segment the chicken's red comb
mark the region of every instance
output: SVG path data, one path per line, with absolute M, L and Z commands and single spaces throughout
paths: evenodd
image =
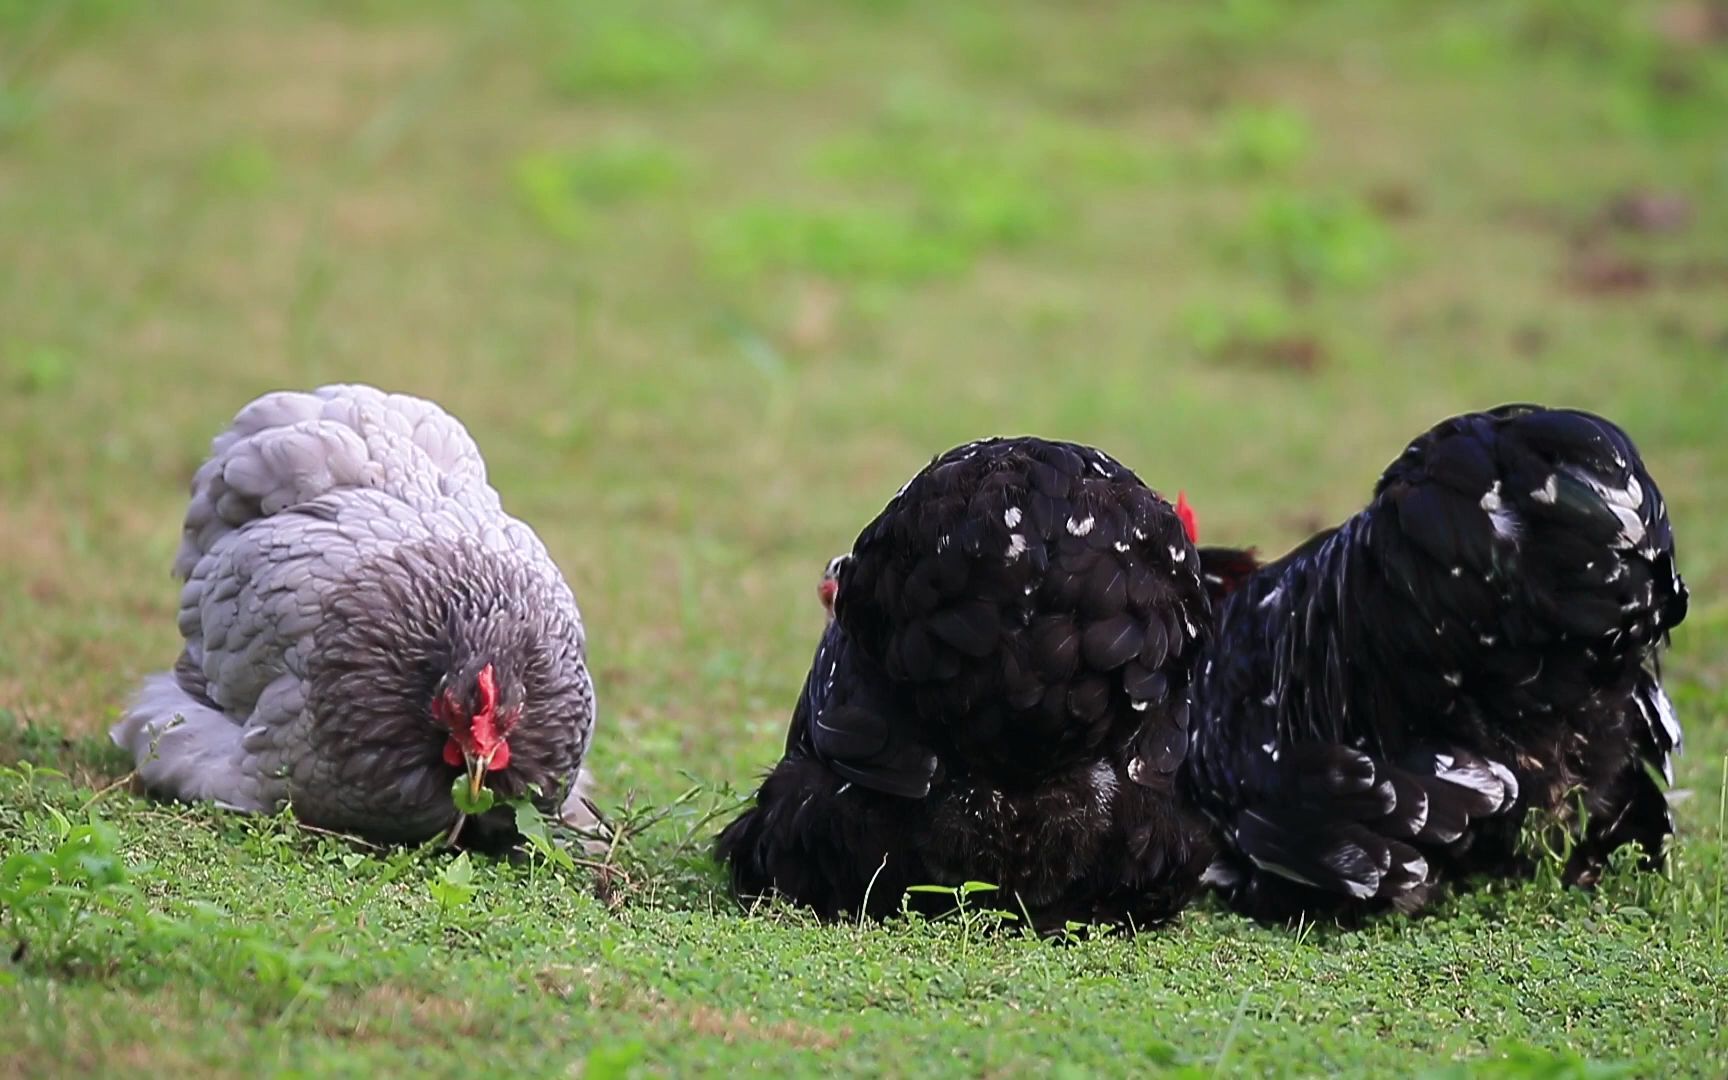
M 497 713 L 497 690 L 494 672 L 491 665 L 487 663 L 476 676 L 477 697 L 476 708 L 470 722 L 470 737 L 475 749 L 482 755 L 487 754 L 504 741 L 504 737 L 514 720 L 513 716 L 503 718 L 501 723 Z
M 1179 490 L 1175 509 L 1190 543 L 1198 544 L 1198 530 L 1197 517 L 1193 509 L 1186 499 L 1185 492 Z
M 495 712 L 497 703 L 497 691 L 493 666 L 489 663 L 482 667 L 476 677 L 476 683 L 478 699 L 476 703 L 476 714 Z

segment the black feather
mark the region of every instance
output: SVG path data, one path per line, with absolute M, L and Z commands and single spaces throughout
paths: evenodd
M 978 658 L 989 656 L 995 651 L 999 638 L 999 611 L 997 606 L 987 601 L 967 601 L 948 606 L 929 618 L 929 629 L 940 639 L 969 657 Z
M 1120 667 L 1139 654 L 1146 635 L 1140 621 L 1124 610 L 1116 614 L 1093 623 L 1086 628 L 1082 637 L 1082 648 L 1084 659 L 1089 666 L 1099 671 L 1110 671 Z

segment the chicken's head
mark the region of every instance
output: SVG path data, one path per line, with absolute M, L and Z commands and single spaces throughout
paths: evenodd
M 828 562 L 818 586 L 818 595 L 829 621 L 833 620 L 840 586 L 839 579 L 842 568 L 851 558 L 850 553 L 834 557 Z
M 471 678 L 451 677 L 445 679 L 433 700 L 432 710 L 436 721 L 450 733 L 443 751 L 443 759 L 448 764 L 466 769 L 471 794 L 477 795 L 484 785 L 486 773 L 507 768 L 511 756 L 507 737 L 521 716 L 521 704 L 501 703 L 497 680 L 492 664 L 486 663 Z

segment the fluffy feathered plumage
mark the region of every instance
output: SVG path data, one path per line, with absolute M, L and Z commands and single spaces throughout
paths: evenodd
M 532 529 L 503 512 L 478 449 L 461 424 L 431 402 L 361 386 L 329 386 L 310 393 L 268 393 L 240 411 L 195 476 L 174 571 L 183 584 L 178 623 L 185 645 L 174 671 L 151 676 L 111 735 L 134 754 L 144 786 L 159 794 L 247 811 L 270 811 L 287 803 L 306 822 L 389 841 L 425 840 L 456 822 L 451 787 L 464 762 L 498 794 L 511 798 L 538 786 L 542 808 L 583 826 L 594 820 L 576 787 L 595 718 L 581 619 L 569 588 Z M 499 810 L 464 829 L 464 840 L 510 834 L 509 812 Z
M 859 536 L 850 554 L 830 564 L 822 594 L 834 609 L 794 713 L 783 759 L 765 779 L 753 807 L 721 833 L 718 850 L 743 898 L 778 892 L 827 916 L 863 910 L 878 917 L 899 910 L 907 886 L 984 880 L 1001 888 L 987 900 L 1049 927 L 1073 919 L 1151 925 L 1171 917 L 1191 896 L 1206 858 L 1202 830 L 1175 800 L 1175 775 L 1186 748 L 1190 670 L 1209 621 L 1195 553 L 1174 510 L 1119 463 L 1089 447 L 1019 437 L 972 443 L 943 454 L 917 475 Z
M 1688 606 L 1664 502 L 1628 437 L 1612 423 L 1586 413 L 1519 405 L 1456 417 L 1422 435 L 1385 471 L 1366 510 L 1257 571 L 1245 551 L 1201 549 L 1207 581 L 1220 605 L 1217 633 L 1197 677 L 1195 737 L 1184 773 L 1188 788 L 1216 823 L 1221 851 L 1207 877 L 1236 909 L 1258 917 L 1353 916 L 1387 908 L 1416 910 L 1442 881 L 1476 874 L 1519 875 L 1531 866 L 1519 834 L 1533 811 L 1576 836 L 1568 879 L 1588 884 L 1614 848 L 1637 842 L 1651 864 L 1659 861 L 1672 826 L 1661 783 L 1682 734 L 1658 679 L 1658 652 Z

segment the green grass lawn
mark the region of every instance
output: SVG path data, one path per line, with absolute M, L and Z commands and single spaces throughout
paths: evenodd
M 0 764 L 1 1074 L 504 1073 L 600 1077 L 761 1068 L 782 1072 L 1591 1076 L 1728 1075 L 1723 778 L 1728 768 L 1728 428 L 1728 25 L 1707 2 L 1222 0 L 1212 3 L 542 2 L 0 0 Z M 1162 933 L 1049 944 L 963 920 L 824 927 L 782 909 L 741 916 L 705 854 L 716 825 L 775 757 L 822 618 L 813 591 L 822 567 L 932 453 L 982 434 L 1030 432 L 1097 443 L 1199 510 L 1204 538 L 1277 550 L 1360 506 L 1380 468 L 1435 419 L 1516 398 L 1595 408 L 1629 428 L 1668 497 L 1694 602 L 1667 669 L 1688 737 L 1678 853 L 1668 878 L 1619 872 L 1593 895 L 1542 881 L 1455 898 L 1428 919 L 1298 933 L 1259 928 L 1204 903 Z M 471 426 L 509 508 L 538 528 L 572 581 L 586 616 L 603 717 L 592 760 L 608 808 L 634 825 L 606 869 L 368 850 L 294 826 L 142 801 L 103 736 L 133 684 L 177 652 L 170 564 L 188 479 L 214 432 L 261 390 L 355 379 L 438 398 Z

